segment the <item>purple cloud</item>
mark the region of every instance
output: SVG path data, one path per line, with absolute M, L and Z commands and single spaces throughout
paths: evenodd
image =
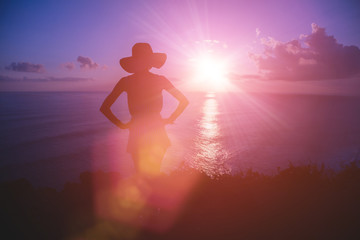
M 263 54 L 250 54 L 250 56 L 256 63 L 258 67 L 265 75 L 269 79 L 298 80 L 307 80 L 336 79 L 345 78 L 360 74 L 360 49 L 356 46 L 345 46 L 337 42 L 335 38 L 326 34 L 325 28 L 320 27 L 313 22 L 311 34 L 307 35 L 301 34 L 300 38 L 287 42 L 281 42 L 269 37 L 266 39 L 262 39 L 262 44 L 265 48 Z
M 36 78 L 29 78 L 25 77 L 21 78 L 16 78 L 0 75 L 0 82 L 21 82 L 19 81 L 26 82 L 78 82 L 91 81 L 95 80 L 92 78 L 88 78 L 72 77 L 61 77 L 63 78 L 58 77 L 54 77 Z
M 252 80 L 253 79 L 258 80 L 262 79 L 262 76 L 261 75 L 253 74 L 237 74 L 232 72 L 227 75 L 229 79 L 234 80 L 250 80 L 248 79 Z
M 80 64 L 80 68 L 87 69 L 97 69 L 99 65 L 97 63 L 93 62 L 91 58 L 88 57 L 78 56 L 77 60 Z
M 22 72 L 26 72 L 41 73 L 45 72 L 45 69 L 43 65 L 39 64 L 34 64 L 26 62 L 20 62 L 16 63 L 14 62 L 7 66 L 6 65 L 5 69 L 13 71 Z
M 70 71 L 74 69 L 75 69 L 75 64 L 72 62 L 68 62 L 63 64 L 62 63 L 61 67 L 66 69 Z
M 103 65 L 101 69 L 103 70 L 107 70 L 109 67 L 107 65 Z

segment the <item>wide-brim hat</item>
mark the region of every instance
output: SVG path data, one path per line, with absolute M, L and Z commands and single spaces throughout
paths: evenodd
M 130 73 L 134 73 L 145 70 L 145 69 L 149 69 L 153 67 L 157 68 L 161 68 L 164 64 L 167 58 L 166 54 L 164 53 L 154 53 L 149 43 L 136 43 L 132 48 L 132 56 L 120 59 L 120 64 L 122 68 L 126 71 Z

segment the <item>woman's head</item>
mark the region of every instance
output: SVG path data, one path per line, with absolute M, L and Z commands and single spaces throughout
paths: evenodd
M 153 53 L 151 46 L 147 43 L 137 43 L 133 46 L 132 51 L 132 56 L 120 59 L 120 64 L 122 68 L 126 71 L 130 73 L 134 73 L 139 72 L 146 70 L 150 70 L 153 67 L 159 68 L 162 67 L 166 60 L 166 54 L 162 53 Z

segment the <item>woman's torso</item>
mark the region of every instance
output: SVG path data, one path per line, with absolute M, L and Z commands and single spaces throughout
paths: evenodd
M 162 85 L 162 80 L 161 76 L 150 73 L 144 74 L 134 74 L 128 77 L 127 89 L 126 90 L 128 99 L 128 103 L 129 111 L 133 119 L 144 117 L 159 116 L 163 106 L 163 101 L 162 90 L 164 89 Z

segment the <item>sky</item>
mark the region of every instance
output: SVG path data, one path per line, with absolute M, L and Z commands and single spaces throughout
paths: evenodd
M 204 54 L 209 54 L 227 64 L 228 77 L 239 89 L 259 89 L 279 91 L 293 91 L 300 88 L 304 91 L 311 92 L 321 89 L 326 91 L 352 94 L 360 92 L 360 27 L 360 2 L 345 0 L 313 0 L 291 1 L 287 0 L 267 1 L 263 0 L 243 1 L 205 1 L 201 0 L 163 1 L 158 0 L 108 1 L 5 1 L 0 2 L 0 91 L 109 91 L 120 78 L 128 74 L 119 66 L 119 60 L 124 57 L 131 56 L 131 47 L 138 42 L 149 42 L 155 52 L 167 53 L 167 63 L 160 69 L 154 69 L 155 73 L 164 75 L 184 89 L 197 90 L 192 84 L 194 64 L 193 60 Z

